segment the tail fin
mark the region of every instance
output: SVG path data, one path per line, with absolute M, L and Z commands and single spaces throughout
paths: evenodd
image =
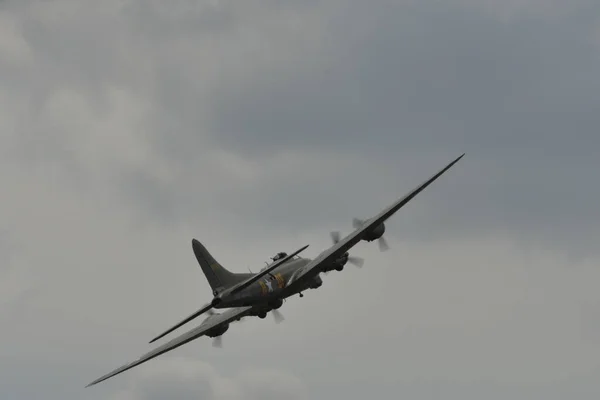
M 217 262 L 204 246 L 197 239 L 192 239 L 192 245 L 195 256 L 202 270 L 205 275 L 210 286 L 213 291 L 220 289 L 229 287 L 245 280 L 253 274 L 245 273 L 233 273 L 224 268 L 221 264 Z

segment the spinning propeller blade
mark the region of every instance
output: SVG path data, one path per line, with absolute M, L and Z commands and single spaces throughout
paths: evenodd
M 349 256 L 348 258 L 348 262 L 357 267 L 360 268 L 364 265 L 364 259 L 360 257 L 354 256 Z
M 378 243 L 380 251 L 387 251 L 389 248 L 389 244 L 388 246 L 387 242 L 383 236 L 378 239 Z
M 356 267 L 361 268 L 364 264 L 364 259 L 360 257 L 354 256 L 348 256 L 347 261 Z M 338 243 L 341 239 L 341 235 L 339 231 L 331 231 L 330 234 L 332 241 L 334 245 Z
M 218 348 L 222 348 L 222 336 L 217 336 L 213 338 L 212 343 L 213 347 Z
M 276 323 L 278 324 L 284 321 L 285 319 L 281 312 L 279 310 L 275 309 L 271 311 L 272 314 Z
M 382 235 L 378 240 L 378 245 L 381 252 L 383 252 L 389 250 L 389 246 L 386 240 Z M 357 218 L 353 218 L 352 224 L 355 229 L 359 229 L 364 223 L 365 221 L 362 220 Z
M 329 233 L 331 234 L 330 235 L 333 243 L 336 244 L 339 242 L 340 238 L 340 232 L 338 231 L 334 231 Z

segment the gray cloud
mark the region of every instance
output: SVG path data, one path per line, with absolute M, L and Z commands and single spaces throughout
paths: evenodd
M 427 145 L 434 139 L 438 145 L 450 145 L 458 140 L 473 149 L 490 149 L 490 145 L 527 147 L 536 144 L 537 128 L 552 126 L 566 117 L 593 116 L 597 87 L 593 78 L 598 61 L 593 50 L 598 46 L 591 34 L 595 23 L 593 9 L 577 3 L 571 7 L 579 12 L 549 22 L 543 18 L 524 18 L 507 23 L 490 16 L 448 3 L 428 2 L 415 6 L 352 2 L 329 14 L 320 35 L 327 50 L 306 67 L 290 68 L 278 59 L 268 68 L 248 69 L 250 85 L 237 87 L 235 91 L 222 91 L 214 108 L 218 115 L 214 122 L 218 133 L 244 145 L 264 147 L 264 142 L 279 144 L 307 144 L 317 146 L 373 146 L 377 149 L 393 147 L 392 153 Z M 355 24 L 361 16 L 371 23 Z M 583 131 L 596 127 L 588 124 L 579 128 Z M 552 135 L 562 137 L 564 132 L 557 131 Z M 539 116 L 551 118 L 548 122 Z
M 324 37 L 330 46 L 318 69 L 299 70 L 285 68 L 284 79 L 269 70 L 257 70 L 247 90 L 225 91 L 217 100 L 214 129 L 233 146 L 255 148 L 260 154 L 286 146 L 338 149 L 357 158 L 378 158 L 389 178 L 402 168 L 409 168 L 415 183 L 450 156 L 436 151 L 442 148 L 470 154 L 461 170 L 450 180 L 460 187 L 461 197 L 445 190 L 422 199 L 436 212 L 430 217 L 419 215 L 420 236 L 430 235 L 432 223 L 448 218 L 445 211 L 451 209 L 454 216 L 448 225 L 477 232 L 500 229 L 515 231 L 526 239 L 532 236 L 551 240 L 554 245 L 574 246 L 579 251 L 594 249 L 594 240 L 579 246 L 586 237 L 597 237 L 597 220 L 594 211 L 598 196 L 596 185 L 581 185 L 584 179 L 594 182 L 599 121 L 596 106 L 599 102 L 596 72 L 600 66 L 597 55 L 598 41 L 591 33 L 596 25 L 596 5 L 585 3 L 574 5 L 572 14 L 552 20 L 530 17 L 507 22 L 451 5 L 423 6 L 410 8 L 369 5 L 350 7 L 332 17 Z M 376 171 L 356 168 L 349 170 L 361 183 Z M 347 23 L 367 13 L 375 23 L 360 25 Z M 383 181 L 376 181 L 363 192 L 385 191 Z M 353 196 L 349 182 L 331 189 Z M 439 158 L 427 157 L 421 162 L 413 159 L 424 150 Z M 397 193 L 394 189 L 382 200 L 387 202 Z M 412 166 L 397 161 L 411 159 Z M 266 209 L 260 215 L 269 215 Z
M 216 400 L 258 399 L 270 400 L 283 397 L 293 399 L 307 399 L 306 390 L 301 382 L 292 375 L 270 370 L 257 370 L 245 371 L 233 377 L 223 377 L 209 365 L 205 363 L 178 358 L 171 359 L 167 358 L 163 364 L 155 366 L 133 380 L 131 387 L 118 393 L 114 400 L 157 400 L 171 397 L 176 393 L 178 398 L 184 400 L 195 400 L 199 399 Z
M 599 30 L 595 2 L 488 1 L 422 2 L 189 2 L 130 2 L 23 1 L 2 3 L 0 11 L 0 174 L 3 190 L 0 284 L 0 319 L 4 339 L 0 349 L 0 397 L 38 399 L 152 399 L 165 393 L 192 398 L 207 395 L 222 398 L 306 395 L 353 399 L 374 393 L 425 399 L 442 392 L 449 398 L 562 398 L 597 392 L 599 308 L 596 239 L 598 235 L 596 170 Z M 323 289 L 285 303 L 285 324 L 253 319 L 228 331 L 220 352 L 201 339 L 177 351 L 198 361 L 159 359 L 136 371 L 84 391 L 83 386 L 93 378 L 148 350 L 144 341 L 209 298 L 210 292 L 190 250 L 190 237 L 198 237 L 232 270 L 258 269 L 273 252 L 309 243 L 308 257 L 329 245 L 328 230 L 350 231 L 352 216 L 367 216 L 407 191 L 464 150 L 468 157 L 389 222 L 390 252 L 383 254 L 363 243 L 352 252 L 368 259 L 365 268 L 327 276 Z
M 21 127 L 25 156 L 59 159 L 89 191 L 115 179 L 141 219 L 181 224 L 218 204 L 226 204 L 237 219 L 256 225 L 268 220 L 280 228 L 337 228 L 354 213 L 370 213 L 402 194 L 456 154 L 467 150 L 468 158 L 447 184 L 420 198 L 429 213 L 403 216 L 407 234 L 417 238 L 439 235 L 450 234 L 438 222 L 443 219 L 455 231 L 478 235 L 500 229 L 579 252 L 593 252 L 598 220 L 593 217 L 599 193 L 592 184 L 576 199 L 571 194 L 582 191 L 581 180 L 593 179 L 598 129 L 596 72 L 598 68 L 595 2 L 579 1 L 553 9 L 536 2 L 488 2 L 477 5 L 466 1 L 446 4 L 401 2 L 393 4 L 352 2 L 264 3 L 256 5 L 174 2 L 172 9 L 159 2 L 128 2 L 119 7 L 110 2 L 90 7 L 74 7 L 69 3 L 29 3 L 29 10 L 18 25 L 30 51 L 49 62 L 19 69 L 34 77 L 34 99 L 40 108 L 25 108 L 23 116 L 39 110 L 47 117 L 34 126 Z M 73 148 L 69 137 L 55 137 L 39 146 L 39 138 L 51 126 L 72 130 L 81 147 Z M 114 171 L 103 171 L 100 177 L 85 172 L 90 162 L 117 161 Z M 130 118 L 123 108 L 132 107 L 139 117 L 119 130 L 120 118 Z M 125 129 L 140 149 L 129 155 Z M 207 186 L 202 176 L 207 169 L 220 175 Z M 72 116 L 88 112 L 95 122 L 82 123 Z M 289 214 L 289 198 L 297 199 L 296 213 Z M 300 160 L 309 154 L 314 158 L 310 166 Z M 106 158 L 96 157 L 99 145 Z M 75 112 L 69 101 L 81 108 Z

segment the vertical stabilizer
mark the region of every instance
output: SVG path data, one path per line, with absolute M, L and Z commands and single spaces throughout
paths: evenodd
M 218 289 L 227 288 L 245 280 L 254 274 L 242 273 L 233 273 L 224 268 L 221 264 L 217 262 L 213 256 L 208 251 L 198 240 L 192 238 L 192 245 L 195 256 L 212 290 L 214 291 Z

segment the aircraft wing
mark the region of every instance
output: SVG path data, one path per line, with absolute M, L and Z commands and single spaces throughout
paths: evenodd
M 426 181 L 398 200 L 383 210 L 377 215 L 364 222 L 363 225 L 339 241 L 334 245 L 323 252 L 291 277 L 287 286 L 291 291 L 295 286 L 303 284 L 302 282 L 313 277 L 321 271 L 320 266 L 329 264 L 341 256 L 359 242 L 368 231 L 378 226 L 390 217 L 402 207 L 459 161 L 465 154 L 463 154 L 450 163 L 445 167 Z
M 248 314 L 252 307 L 247 307 L 231 308 L 220 314 L 216 314 L 210 317 L 199 326 L 156 348 L 142 356 L 137 360 L 122 366 L 90 383 L 86 387 L 94 385 L 148 361 L 156 357 L 179 347 L 206 334 L 211 329 L 236 320 L 240 319 Z

